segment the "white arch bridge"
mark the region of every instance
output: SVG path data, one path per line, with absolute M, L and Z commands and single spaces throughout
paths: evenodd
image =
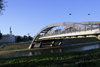
M 71 38 L 75 38 L 90 37 L 98 37 L 96 38 L 100 39 L 100 22 L 93 21 L 90 21 L 86 22 L 81 22 L 77 23 L 71 22 L 64 22 L 54 23 L 47 26 L 41 29 L 34 37 L 29 47 L 29 49 L 35 47 L 40 47 L 41 46 L 41 42 L 44 40 L 49 40 L 54 39 L 52 40 L 56 39 Z M 55 42 L 53 41 L 52 41 L 51 45 Z

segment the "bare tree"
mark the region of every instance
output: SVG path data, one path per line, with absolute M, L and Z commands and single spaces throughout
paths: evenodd
M 4 14 L 1 12 L 6 9 L 4 9 L 5 7 L 5 5 L 3 4 L 8 3 L 3 0 L 0 0 L 0 15 Z

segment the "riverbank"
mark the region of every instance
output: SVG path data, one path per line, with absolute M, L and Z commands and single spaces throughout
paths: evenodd
M 51 47 L 40 48 L 40 51 L 42 49 L 43 50 L 43 49 L 55 49 L 55 48 L 64 48 L 65 47 L 67 48 L 67 47 L 72 47 L 73 45 L 74 47 L 78 47 L 76 45 L 78 45 L 78 46 L 81 45 L 82 46 L 82 44 L 85 45 L 86 42 L 86 45 L 90 43 L 91 44 L 92 43 L 94 44 L 96 42 L 100 40 L 94 37 L 85 37 L 85 38 L 69 38 L 69 39 L 63 39 L 63 41 L 62 41 L 62 45 L 60 45 L 58 46 L 58 45 Z M 3 49 L 1 49 L 1 51 L 12 51 L 13 52 L 14 51 L 15 52 L 15 51 L 22 51 L 22 50 L 25 50 L 25 49 L 28 50 L 28 47 L 29 47 L 30 43 L 22 43 L 22 44 L 17 44 L 16 42 L 15 44 L 8 45 L 3 48 Z M 32 50 L 35 49 L 35 50 L 39 48 L 32 48 Z M 4 45 L 3 45 L 4 46 Z M 50 46 L 50 45 L 49 46 Z M 75 45 L 75 46 L 74 45 Z
M 64 45 L 69 45 L 81 43 L 86 43 L 91 42 L 100 41 L 100 40 L 94 37 L 86 37 L 82 38 L 72 38 L 66 39 L 66 38 L 62 40 L 64 41 L 62 41 Z
M 0 59 L 0 67 L 14 67 L 12 66 L 17 67 L 24 67 L 22 66 L 29 67 L 34 67 L 32 66 L 37 67 L 67 67 L 65 66 L 70 67 L 98 67 L 100 66 L 99 61 L 100 63 L 100 48 L 96 49 L 95 49 L 83 51 L 70 52 L 64 53 L 54 53 L 38 55 L 27 56 L 17 57 L 8 58 L 2 59 L 4 58 Z M 100 43 L 100 41 L 94 41 L 96 42 L 82 43 L 74 44 L 70 45 L 66 45 L 58 46 L 47 48 L 41 48 L 25 49 L 20 50 L 6 51 L 0 51 L 0 55 L 4 54 L 4 53 L 8 54 L 6 53 L 11 53 L 24 52 L 35 51 L 39 51 L 46 50 L 44 51 L 52 49 L 67 48 L 65 49 L 70 48 L 72 48 L 82 46 L 94 44 L 98 43 L 96 44 Z
M 65 53 L 53 53 L 49 54 L 35 55 L 31 56 L 17 57 L 5 59 L 0 59 L 0 67 L 14 67 L 12 66 L 17 67 L 25 67 L 23 66 L 28 67 L 100 67 L 100 48 L 96 49 L 95 49 L 84 51 L 71 52 Z
M 5 46 L 5 48 L 0 51 L 8 51 L 17 50 L 21 50 L 26 48 L 31 44 L 29 43 L 24 43 L 20 44 L 13 44 Z M 4 46 L 4 45 L 3 44 L 3 46 Z
M 9 51 L 0 51 L 0 55 L 7 53 L 13 53 L 20 52 L 24 52 L 37 51 L 49 50 L 53 49 L 66 48 L 66 49 L 69 48 L 77 47 L 82 46 L 94 44 L 100 43 L 100 41 L 94 41 L 96 42 L 83 43 L 74 44 L 70 45 L 65 45 L 52 47 L 44 48 L 38 48 L 26 49 L 15 50 Z

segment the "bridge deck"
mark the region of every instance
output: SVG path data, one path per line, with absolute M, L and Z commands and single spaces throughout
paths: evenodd
M 91 31 L 92 30 L 90 30 L 78 32 L 66 33 L 54 35 L 41 37 L 39 39 L 51 38 L 55 37 L 59 37 L 70 36 L 77 36 L 86 35 L 95 34 L 99 34 L 100 32 L 100 30 L 99 29 L 95 29 Z

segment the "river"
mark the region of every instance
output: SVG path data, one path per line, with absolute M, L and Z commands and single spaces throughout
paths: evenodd
M 57 53 L 68 52 L 79 51 L 83 51 L 87 50 L 100 48 L 100 44 L 92 44 L 90 45 L 81 46 L 77 47 L 74 47 L 70 48 L 72 47 L 68 48 L 60 48 L 54 49 L 44 50 L 38 51 L 34 51 L 20 52 L 10 53 L 6 53 L 0 54 L 0 58 L 9 58 L 23 56 L 27 56 L 38 55 L 52 53 Z

